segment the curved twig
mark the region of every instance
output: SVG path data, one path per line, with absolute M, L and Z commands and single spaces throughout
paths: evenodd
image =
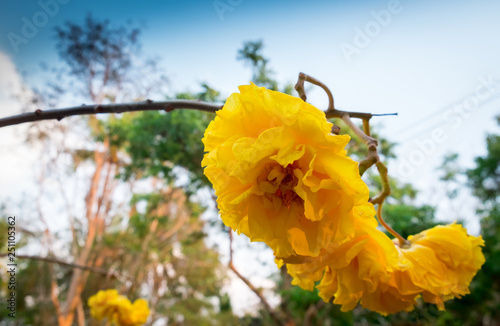
M 400 247 L 402 247 L 409 244 L 409 242 L 392 228 L 392 227 L 388 225 L 382 217 L 382 207 L 383 203 L 382 202 L 378 204 L 377 214 L 377 218 L 380 224 L 384 226 L 385 229 L 395 237 L 398 239 Z
M 25 255 L 16 255 L 16 259 L 25 259 L 41 261 L 50 263 L 54 263 L 60 265 L 92 272 L 104 275 L 108 277 L 117 278 L 115 279 L 120 279 L 122 276 L 116 272 L 96 267 L 91 266 L 87 266 L 71 263 L 66 262 L 53 258 L 49 257 L 45 257 Z M 0 257 L 4 257 L 7 256 L 7 253 L 0 253 Z
M 233 251 L 232 246 L 233 240 L 232 229 L 229 229 L 229 261 L 228 266 L 238 278 L 244 282 L 249 288 L 253 292 L 258 296 L 262 303 L 265 309 L 273 320 L 277 325 L 286 325 L 283 321 L 276 313 L 270 305 L 267 300 L 259 289 L 252 284 L 249 279 L 242 275 L 235 267 L 233 263 Z
M 301 72 L 299 75 L 298 80 L 295 86 L 295 88 L 299 94 L 300 98 L 305 101 L 306 101 L 307 97 L 305 93 L 305 89 L 304 84 L 305 81 L 309 82 L 322 88 L 327 94 L 329 101 L 329 103 L 327 111 L 334 110 L 335 110 L 334 105 L 334 99 L 332 93 L 327 86 L 315 78 L 306 74 Z
M 329 100 L 329 104 L 327 109 L 325 112 L 327 119 L 334 118 L 342 118 L 343 115 L 347 114 L 351 117 L 366 120 L 370 120 L 374 116 L 398 115 L 397 113 L 375 114 L 359 112 L 355 112 L 339 110 L 335 109 L 334 103 L 334 99 L 332 93 L 328 87 L 324 84 L 315 78 L 306 74 L 301 72 L 299 75 L 295 88 L 298 93 L 300 98 L 306 102 L 307 98 L 305 91 L 305 81 L 309 82 L 320 87 L 325 91 L 327 95 Z
M 380 160 L 377 149 L 378 142 L 375 138 L 371 137 L 369 121 L 375 114 L 357 112 L 357 113 L 338 110 L 334 108 L 333 96 L 328 87 L 316 79 L 301 72 L 295 87 L 301 98 L 306 101 L 307 97 L 305 93 L 304 82 L 308 81 L 324 89 L 329 99 L 329 106 L 325 113 L 327 118 L 341 118 L 346 125 L 368 146 L 368 153 L 366 158 L 360 162 L 358 167 L 361 177 L 366 170 L 375 164 L 382 180 L 382 186 L 381 193 L 368 201 L 374 204 L 379 204 L 379 209 L 378 215 L 380 224 L 382 225 L 399 240 L 401 246 L 408 242 L 386 223 L 381 216 L 381 208 L 384 201 L 391 191 L 387 172 L 387 168 Z M 363 122 L 363 131 L 355 124 L 352 122 L 351 117 L 361 118 Z M 397 115 L 397 113 L 392 114 L 378 114 L 378 116 L 385 115 Z

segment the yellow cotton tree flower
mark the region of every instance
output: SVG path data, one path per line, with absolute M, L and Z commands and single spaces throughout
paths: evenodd
M 239 86 L 240 93 L 232 94 L 206 130 L 203 142 L 207 152 L 203 160 L 204 172 L 213 185 L 223 222 L 237 232 L 245 234 L 253 241 L 263 241 L 271 247 L 278 258 L 286 258 L 318 256 L 321 250 L 333 241 L 343 241 L 354 233 L 354 220 L 374 217 L 374 209 L 368 202 L 368 188 L 359 175 L 357 163 L 346 156 L 345 147 L 350 139 L 348 135 L 335 135 L 331 133 L 332 124 L 327 121 L 324 112 L 295 97 L 252 85 Z
M 117 310 L 115 302 L 119 299 L 119 295 L 117 290 L 110 289 L 112 290 L 100 291 L 94 295 L 89 298 L 88 304 L 91 309 L 91 316 L 99 320 L 113 316 Z
M 113 289 L 103 291 L 102 290 L 89 298 L 88 303 L 91 310 L 91 316 L 96 319 L 100 320 L 107 318 L 109 322 L 117 325 L 118 326 L 138 326 L 142 325 L 146 322 L 149 315 L 149 310 L 147 302 L 143 299 L 137 299 L 133 304 L 125 297 L 118 294 L 117 290 Z
M 341 305 L 341 311 L 351 311 L 363 298 L 366 293 L 373 293 L 379 290 L 381 285 L 389 282 L 394 268 L 398 261 L 398 253 L 392 241 L 383 233 L 376 229 L 377 222 L 373 219 L 366 221 L 358 221 L 355 226 L 355 233 L 352 238 L 342 243 L 331 243 L 318 257 L 312 258 L 306 262 L 298 264 L 287 264 L 288 271 L 293 278 L 292 284 L 298 285 L 307 290 L 312 290 L 315 283 L 320 281 L 316 287 L 319 291 L 319 295 L 325 302 L 329 302 L 333 297 L 333 303 Z M 377 309 L 382 312 L 392 308 Z M 392 303 L 387 302 L 382 304 L 391 305 Z
M 120 314 L 118 315 L 119 325 L 123 326 L 127 325 L 142 325 L 146 322 L 150 312 L 149 310 L 147 301 L 143 299 L 138 299 L 129 307 L 128 313 Z
M 443 226 L 437 226 L 409 238 L 410 245 L 399 249 L 402 255 L 412 266 L 404 271 L 413 284 L 421 288 L 423 300 L 437 305 L 439 309 L 444 310 L 444 301 L 457 297 L 458 298 L 469 293 L 469 285 L 472 279 L 485 261 L 481 248 L 484 244 L 483 238 L 468 235 L 466 229 L 457 223 Z
M 424 301 L 438 305 L 438 309 L 444 309 L 444 301 L 470 293 L 468 287 L 471 280 L 484 262 L 484 257 L 480 248 L 483 244 L 481 237 L 470 236 L 462 226 L 457 224 L 436 227 L 422 232 L 417 235 L 409 237 L 409 244 L 402 248 L 395 244 L 383 233 L 375 229 L 374 225 L 369 223 L 358 223 L 354 237 L 343 243 L 332 243 L 319 257 L 311 258 L 306 262 L 298 264 L 287 264 L 288 271 L 293 278 L 292 284 L 298 285 L 307 290 L 312 290 L 316 282 L 320 281 L 316 287 L 324 301 L 342 305 L 341 311 L 352 310 L 359 302 L 363 307 L 384 315 L 395 313 L 399 311 L 411 311 L 417 303 L 417 298 L 421 297 Z

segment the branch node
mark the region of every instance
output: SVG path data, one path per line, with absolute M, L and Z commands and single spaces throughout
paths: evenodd
M 304 101 L 308 100 L 307 99 L 307 97 L 305 93 L 304 83 L 306 76 L 305 74 L 301 72 L 299 75 L 296 85 L 294 87 L 295 89 L 298 93 L 300 98 Z
M 147 98 L 146 103 L 150 104 L 154 102 L 153 100 L 149 99 L 148 100 Z
M 327 94 L 329 101 L 329 103 L 327 111 L 335 110 L 333 96 L 329 88 L 324 84 L 318 80 L 306 74 L 301 72 L 300 74 L 299 72 L 299 76 L 296 86 L 295 84 L 295 88 L 299 94 L 300 97 L 305 101 L 306 97 L 305 93 L 304 82 L 306 81 L 322 88 Z
M 102 105 L 97 105 L 95 108 L 96 112 L 99 113 L 103 112 L 103 110 Z
M 43 113 L 43 111 L 39 109 L 38 108 L 35 112 L 36 115 L 39 116 Z

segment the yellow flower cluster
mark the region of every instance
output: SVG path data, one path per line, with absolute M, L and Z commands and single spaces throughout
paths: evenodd
M 118 326 L 138 326 L 142 325 L 146 322 L 150 312 L 148 306 L 147 301 L 143 299 L 137 299 L 133 304 L 125 297 L 118 294 L 117 290 L 112 289 L 110 290 L 100 291 L 89 298 L 88 302 L 91 312 L 91 316 L 99 320 L 107 318 L 110 323 L 114 323 Z
M 229 227 L 248 236 L 253 241 L 263 241 L 273 249 L 278 267 L 285 263 L 295 285 L 311 291 L 316 286 L 323 300 L 341 305 L 343 311 L 351 310 L 358 304 L 384 315 L 413 309 L 419 297 L 444 309 L 444 301 L 467 294 L 469 283 L 484 262 L 481 237 L 469 236 L 464 228 L 457 224 L 436 227 L 409 238 L 409 243 L 401 248 L 378 229 L 374 208 L 368 201 L 368 188 L 359 175 L 357 163 L 346 156 L 345 147 L 349 141 L 349 136 L 331 134 L 332 125 L 327 121 L 323 112 L 297 98 L 252 85 L 239 87 L 240 93 L 232 94 L 207 129 L 203 141 L 207 152 L 202 163 L 206 175 L 214 186 L 222 220 Z
M 353 238 L 343 243 L 332 243 L 320 256 L 300 264 L 287 264 L 288 273 L 294 278 L 292 283 L 311 291 L 315 283 L 320 281 L 316 287 L 324 301 L 328 302 L 333 298 L 333 303 L 342 305 L 341 311 L 351 310 L 359 303 L 364 307 L 384 315 L 402 311 L 411 311 L 416 303 L 416 299 L 420 297 L 426 302 L 436 304 L 440 310 L 444 309 L 444 301 L 469 294 L 469 283 L 485 261 L 480 247 L 484 244 L 481 237 L 470 236 L 461 225 L 455 224 L 434 227 L 410 238 L 410 244 L 403 248 L 396 245 L 384 234 L 367 223 L 356 227 L 356 233 Z
M 207 129 L 203 141 L 207 152 L 202 163 L 205 167 L 205 174 L 214 186 L 222 220 L 228 226 L 246 235 L 253 241 L 262 241 L 269 245 L 279 258 L 292 258 L 298 256 L 316 257 L 331 241 L 342 241 L 354 234 L 354 220 L 371 218 L 374 214 L 373 207 L 368 202 L 369 190 L 360 177 L 356 162 L 346 156 L 345 147 L 350 139 L 347 135 L 338 136 L 330 133 L 332 124 L 327 121 L 323 112 L 297 98 L 251 85 L 239 87 L 241 94 L 232 94 Z

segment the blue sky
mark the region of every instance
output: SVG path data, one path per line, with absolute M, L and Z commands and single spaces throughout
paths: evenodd
M 470 166 L 474 157 L 484 153 L 484 134 L 496 130 L 492 117 L 500 113 L 500 84 L 494 82 L 500 78 L 500 45 L 498 41 L 500 1 L 419 1 L 415 0 L 367 1 L 252 1 L 248 0 L 192 1 L 124 1 L 41 0 L 42 4 L 58 3 L 57 13 L 43 21 L 43 7 L 39 1 L 25 1 L 3 0 L 0 4 L 0 50 L 8 55 L 17 67 L 33 83 L 42 82 L 45 78 L 39 62 L 58 65 L 58 57 L 54 47 L 54 28 L 67 21 L 82 22 L 88 13 L 99 19 L 110 19 L 115 25 L 122 25 L 131 20 L 143 29 L 142 39 L 144 55 L 161 57 L 161 64 L 171 81 L 171 92 L 198 89 L 200 82 L 206 82 L 226 95 L 236 91 L 238 85 L 248 83 L 252 72 L 235 58 L 244 41 L 262 39 L 265 45 L 264 52 L 281 85 L 295 82 L 299 72 L 303 71 L 323 81 L 333 90 L 337 108 L 375 113 L 398 112 L 400 116 L 373 118 L 383 135 L 402 144 L 398 148 L 399 160 L 388 167 L 393 174 L 417 185 L 420 189 L 428 190 L 436 186 L 438 177 L 435 171 L 443 155 L 449 152 L 460 152 L 463 165 Z M 40 21 L 38 31 L 16 50 L 8 39 L 14 34 L 22 36 L 25 20 L 34 23 L 35 15 Z M 326 107 L 326 97 L 319 89 L 310 91 L 310 102 L 321 108 Z M 433 191 L 423 192 L 422 198 L 436 204 L 440 201 Z M 488 96 L 479 99 L 474 94 L 476 88 Z M 216 4 L 228 9 L 222 13 L 217 11 Z M 433 140 L 433 133 L 443 134 L 438 141 Z

